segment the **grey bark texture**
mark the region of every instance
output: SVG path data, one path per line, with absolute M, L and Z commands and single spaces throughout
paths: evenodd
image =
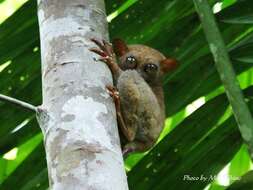
M 41 45 L 42 67 L 43 103 L 38 109 L 38 118 L 44 137 L 50 185 L 50 189 L 79 190 L 128 190 L 127 181 L 120 146 L 116 120 L 114 103 L 106 90 L 105 86 L 112 83 L 111 73 L 105 64 L 95 61 L 98 56 L 92 53 L 87 49 L 95 46 L 89 38 L 108 39 L 108 32 L 104 4 L 104 0 L 38 0 L 38 11 L 40 30 Z

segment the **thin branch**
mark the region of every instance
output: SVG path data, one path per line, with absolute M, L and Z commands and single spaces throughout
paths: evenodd
M 244 140 L 248 144 L 251 151 L 251 157 L 253 157 L 253 120 L 250 112 L 245 101 L 241 90 L 238 82 L 236 78 L 236 75 L 227 52 L 226 47 L 220 32 L 216 23 L 214 15 L 210 6 L 206 0 L 193 0 L 195 4 L 198 13 L 202 22 L 203 28 L 212 53 L 214 57 L 215 63 L 216 68 L 219 74 L 232 108 L 233 112 L 238 124 L 239 129 Z
M 25 102 L 18 100 L 14 98 L 10 97 L 0 94 L 0 100 L 5 102 L 10 103 L 15 105 L 26 109 L 33 112 L 37 112 L 37 107 Z

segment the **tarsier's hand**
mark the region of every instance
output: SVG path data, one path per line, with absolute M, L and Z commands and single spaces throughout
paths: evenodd
M 114 78 L 119 76 L 120 69 L 118 65 L 116 60 L 116 56 L 113 51 L 112 45 L 104 40 L 103 39 L 101 43 L 99 40 L 92 38 L 91 41 L 95 43 L 98 47 L 99 48 L 92 48 L 89 50 L 101 56 L 101 58 L 99 58 L 99 61 L 101 61 L 107 64 L 112 73 Z

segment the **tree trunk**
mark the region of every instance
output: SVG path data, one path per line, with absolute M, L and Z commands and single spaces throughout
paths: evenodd
M 89 38 L 108 39 L 108 32 L 104 4 L 103 0 L 38 0 L 38 9 L 41 43 L 42 67 L 43 97 L 43 103 L 38 112 L 38 119 L 44 135 L 44 140 L 47 158 L 50 185 L 51 189 L 78 190 L 78 189 L 97 190 L 128 190 L 127 183 L 120 146 L 117 128 L 114 104 L 111 98 L 106 91 L 105 86 L 112 83 L 112 78 L 109 70 L 103 63 L 94 61 L 98 57 L 87 49 L 94 47 Z

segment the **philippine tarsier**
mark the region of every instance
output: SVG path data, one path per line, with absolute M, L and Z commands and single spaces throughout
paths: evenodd
M 154 145 L 160 134 L 164 126 L 165 114 L 164 98 L 162 84 L 162 78 L 164 74 L 175 68 L 176 64 L 175 59 L 167 58 L 162 54 L 156 50 L 144 45 L 128 45 L 123 41 L 119 39 L 114 40 L 112 45 L 105 41 L 100 42 L 99 40 L 91 39 L 98 47 L 98 48 L 89 49 L 102 57 L 98 60 L 100 60 L 107 64 L 112 73 L 114 82 L 114 86 L 106 86 L 115 103 L 118 123 L 122 133 L 121 138 L 122 150 L 124 157 L 132 152 L 142 152 L 148 150 Z

